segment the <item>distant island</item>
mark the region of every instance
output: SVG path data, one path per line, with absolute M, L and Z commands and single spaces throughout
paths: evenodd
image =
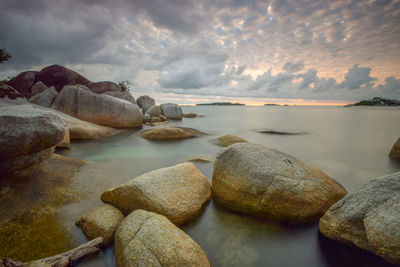
M 223 102 L 216 102 L 212 103 L 206 103 L 196 104 L 196 106 L 245 106 L 245 104 L 239 103 Z
M 400 106 L 400 102 L 399 100 L 380 98 L 382 97 L 376 97 L 370 100 L 363 100 L 359 102 L 352 104 L 347 105 L 344 107 L 359 106 Z
M 264 104 L 264 106 L 291 106 L 287 104 L 282 105 L 273 103 L 266 103 L 268 104 Z

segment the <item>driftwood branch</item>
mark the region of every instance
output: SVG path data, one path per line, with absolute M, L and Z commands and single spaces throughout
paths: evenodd
M 41 259 L 34 262 L 41 262 L 46 263 L 53 267 L 61 267 L 72 266 L 78 261 L 84 257 L 90 255 L 97 253 L 100 245 L 103 241 L 102 236 L 92 240 L 86 243 L 85 243 L 78 247 L 66 252 L 53 256 Z M 0 266 L 4 265 L 4 267 L 24 267 L 28 263 L 23 263 L 15 261 L 6 258 L 1 260 Z

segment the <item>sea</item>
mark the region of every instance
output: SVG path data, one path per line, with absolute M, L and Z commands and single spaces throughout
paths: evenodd
M 322 170 L 345 187 L 350 194 L 372 179 L 391 173 L 400 171 L 400 163 L 390 159 L 388 155 L 393 145 L 400 136 L 400 107 L 327 107 L 305 106 L 192 106 L 183 108 L 184 113 L 194 112 L 199 115 L 195 118 L 187 118 L 156 127 L 173 126 L 190 127 L 201 131 L 199 137 L 177 141 L 154 142 L 143 139 L 139 134 L 142 129 L 129 130 L 121 134 L 96 140 L 71 142 L 70 149 L 56 151 L 62 155 L 92 161 L 105 167 L 110 173 L 103 178 L 86 184 L 101 192 L 112 186 L 116 186 L 149 171 L 181 163 L 190 158 L 205 158 L 213 160 L 222 148 L 216 145 L 215 139 L 226 134 L 234 134 L 254 143 L 282 151 Z M 302 225 L 288 225 L 257 219 L 225 209 L 211 200 L 195 220 L 180 227 L 201 246 L 207 255 L 212 266 L 392 266 L 385 261 L 369 252 L 325 238 L 318 232 L 318 222 Z M 64 216 L 59 216 L 60 223 L 76 246 L 87 241 L 81 230 L 73 224 L 76 217 L 101 204 L 100 194 L 93 194 L 76 203 L 62 207 Z M 99 255 L 88 258 L 77 266 L 115 266 L 115 260 L 113 246 L 101 251 Z M 213 162 L 195 161 L 195 165 L 212 182 Z M 145 124 L 144 129 L 153 128 Z

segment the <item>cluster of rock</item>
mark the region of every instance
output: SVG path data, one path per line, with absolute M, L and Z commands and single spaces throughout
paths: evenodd
M 144 122 L 154 123 L 170 120 L 181 120 L 183 116 L 182 109 L 176 104 L 171 103 L 163 104 L 159 106 L 155 105 L 154 99 L 146 95 L 139 97 L 137 101 L 129 91 L 121 88 L 118 84 L 109 81 L 93 82 L 90 81 L 78 73 L 59 65 L 51 65 L 39 71 L 27 71 L 20 74 L 8 82 L 8 85 L 0 84 L 0 105 L 19 104 L 29 101 L 30 103 L 57 110 L 81 120 L 108 127 L 121 128 L 141 127 Z
M 93 239 L 100 236 L 104 239 L 103 245 L 110 245 L 114 239 L 116 260 L 118 266 L 135 266 L 139 265 L 152 266 L 210 266 L 209 262 L 205 253 L 192 239 L 176 226 L 190 221 L 197 217 L 204 206 L 211 198 L 211 186 L 208 180 L 193 164 L 188 162 L 169 167 L 151 171 L 131 180 L 125 184 L 105 191 L 101 196 L 101 200 L 107 204 L 98 207 L 81 216 L 76 220 L 76 224 L 80 226 L 88 239 Z
M 183 115 L 181 107 L 176 104 L 172 103 L 168 103 L 159 105 L 159 106 L 155 104 L 155 100 L 149 96 L 145 95 L 138 98 L 137 101 L 138 104 L 142 109 L 144 113 L 144 123 L 154 123 L 163 122 L 169 120 L 182 120 Z

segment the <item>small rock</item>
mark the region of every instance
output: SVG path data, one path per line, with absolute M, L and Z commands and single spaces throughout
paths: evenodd
M 154 105 L 147 109 L 146 113 L 145 111 L 145 115 L 147 114 L 151 116 L 152 117 L 159 117 L 161 114 L 161 110 L 159 106 L 155 105 Z
M 390 152 L 389 157 L 393 159 L 400 159 L 400 137 L 395 144 L 393 146 Z
M 197 114 L 195 113 L 189 113 L 185 114 L 184 112 L 183 117 L 186 118 L 193 118 L 197 117 Z
M 227 134 L 227 135 L 222 136 L 216 139 L 219 141 L 217 142 L 219 146 L 226 147 L 236 143 L 243 143 L 248 141 L 242 138 L 231 134 Z
M 149 114 L 145 114 L 144 116 L 144 120 L 145 124 L 146 122 L 150 122 L 151 120 L 151 116 Z
M 158 117 L 152 117 L 150 121 L 152 123 L 162 122 L 160 121 L 162 120 Z
M 142 209 L 158 213 L 165 216 L 174 223 L 178 225 L 188 222 L 197 216 L 203 207 L 211 199 L 211 187 L 209 182 L 193 163 L 188 162 L 169 167 L 155 170 L 144 174 L 124 184 L 106 191 L 102 194 L 101 198 L 103 202 L 112 204 L 120 209 L 123 213 L 128 214 L 133 211 L 138 209 Z
M 185 139 L 195 137 L 200 133 L 195 129 L 191 128 L 179 127 L 165 127 L 163 128 L 157 128 L 153 129 L 145 130 L 141 132 L 141 137 L 146 139 L 155 140 L 170 140 Z
M 103 237 L 102 245 L 108 245 L 112 243 L 114 238 L 114 234 L 118 226 L 124 218 L 124 216 L 117 208 L 113 206 L 108 204 L 104 204 L 84 214 L 77 219 L 75 223 L 80 227 L 87 238 L 89 240 L 99 237 Z
M 160 118 L 162 122 L 164 122 L 168 120 L 167 117 L 163 116 L 165 115 L 160 115 L 159 118 Z
M 210 264 L 206 255 L 199 245 L 194 242 L 191 238 L 162 215 L 142 210 L 136 210 L 127 216 L 118 227 L 115 236 L 115 253 L 117 266 L 121 267 L 140 266 L 188 266 L 209 267 Z
M 148 109 L 154 105 L 155 105 L 155 100 L 149 96 L 147 95 L 143 95 L 145 96 L 140 96 L 137 100 L 137 105 L 138 103 L 139 107 L 143 109 L 143 112 L 146 112 L 147 110 Z
M 44 91 L 40 93 L 36 94 L 29 99 L 30 102 L 41 106 L 47 107 L 51 107 L 57 95 L 57 92 L 53 86 L 51 86 Z
M 48 89 L 48 88 L 43 82 L 39 81 L 37 82 L 33 85 L 31 89 L 30 98 L 31 98 L 35 95 L 43 92 L 44 91 Z
M 161 104 L 160 107 L 163 115 L 167 118 L 173 120 L 181 120 L 183 115 L 181 107 L 180 108 L 177 104 L 171 103 L 167 103 L 165 104 Z

